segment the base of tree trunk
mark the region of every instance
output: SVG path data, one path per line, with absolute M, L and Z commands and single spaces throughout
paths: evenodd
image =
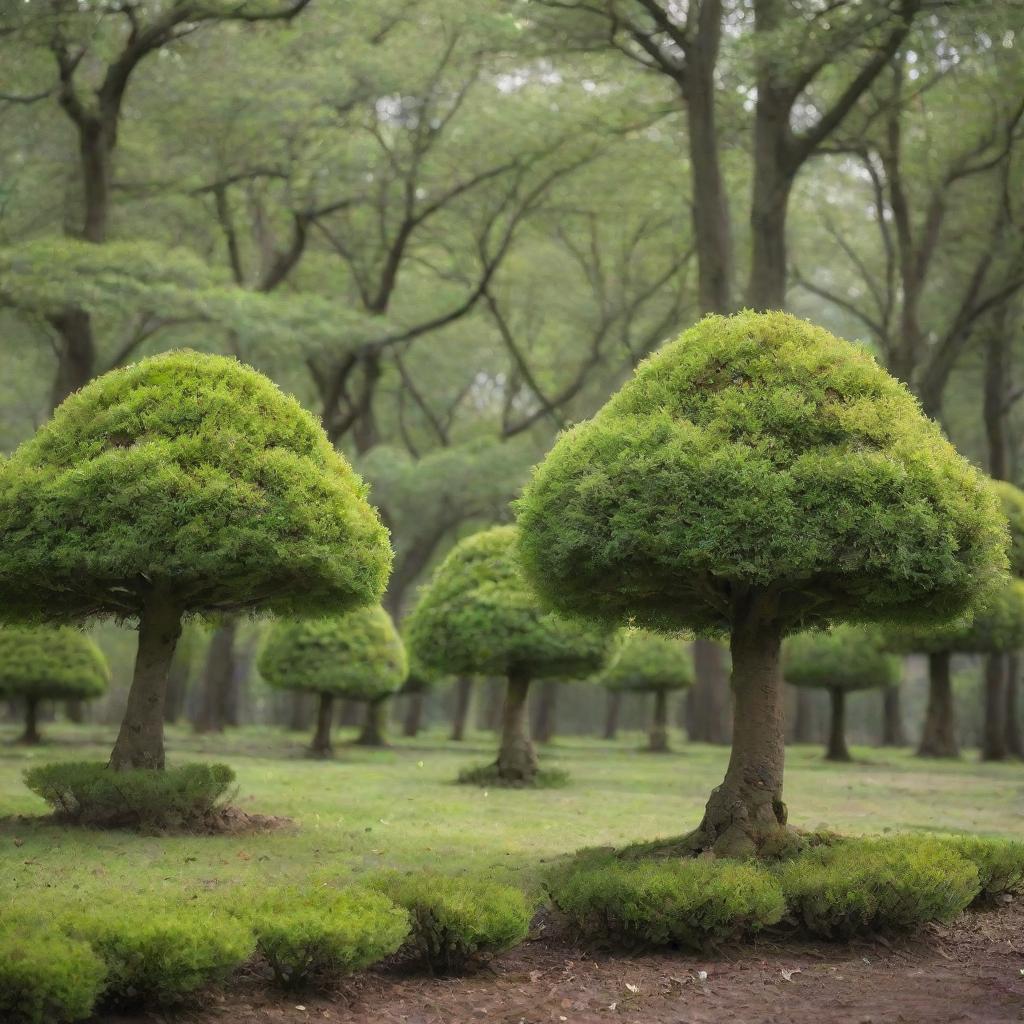
M 906 734 L 903 726 L 902 703 L 901 692 L 898 686 L 891 686 L 883 689 L 883 729 L 881 741 L 881 747 L 903 747 L 907 745 Z
M 320 758 L 329 758 L 334 754 L 331 739 L 331 729 L 333 718 L 333 696 L 328 693 L 321 693 L 318 697 L 317 724 L 309 751 L 311 757 Z
M 385 736 L 385 724 L 387 709 L 386 701 L 367 702 L 366 714 L 361 731 L 355 741 L 356 745 L 367 747 L 384 748 L 388 746 Z
M 531 785 L 535 779 L 538 769 L 538 758 L 529 734 L 528 696 L 531 679 L 517 672 L 510 672 L 508 680 L 502 718 L 502 734 L 496 766 L 498 778 L 506 785 Z
M 654 692 L 654 705 L 652 723 L 649 732 L 648 744 L 646 750 L 652 753 L 670 753 L 668 719 L 668 704 L 667 693 L 663 688 Z

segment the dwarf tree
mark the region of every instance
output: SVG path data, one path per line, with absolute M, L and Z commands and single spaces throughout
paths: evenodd
M 336 613 L 378 601 L 391 563 L 387 533 L 366 499 L 366 488 L 311 416 L 260 373 L 229 358 L 177 351 L 104 375 L 67 399 L 36 435 L 16 450 L 0 474 L 0 604 L 7 619 L 77 621 L 104 616 L 138 621 L 138 651 L 126 711 L 109 763 L 114 768 L 163 768 L 163 709 L 168 670 L 185 615 L 215 615 L 260 610 L 282 614 Z
M 624 638 L 618 656 L 600 677 L 601 683 L 612 691 L 646 693 L 654 694 L 654 710 L 650 729 L 648 749 L 653 752 L 667 752 L 669 748 L 668 696 L 671 692 L 689 687 L 693 682 L 693 669 L 691 657 L 680 637 L 655 633 L 647 630 L 630 629 Z
M 368 745 L 380 745 L 383 741 L 379 710 L 387 699 L 401 687 L 408 675 L 408 664 L 404 646 L 391 618 L 381 606 L 356 609 L 340 616 L 318 619 L 292 619 L 277 621 L 270 631 L 258 662 L 259 672 L 269 684 L 278 688 L 315 693 L 319 698 L 317 721 L 311 752 L 323 757 L 331 753 L 331 727 L 335 697 L 367 702 L 367 719 L 360 741 Z
M 957 653 L 1006 654 L 1024 648 L 1024 581 L 1009 577 L 1002 587 L 987 596 L 984 604 L 973 612 L 957 620 L 928 627 L 905 628 L 891 633 L 888 642 L 893 649 L 928 655 L 929 673 L 929 691 L 926 715 L 918 750 L 919 756 L 955 758 L 960 754 L 950 667 L 952 655 Z
M 536 470 L 518 505 L 521 559 L 527 577 L 552 606 L 600 621 L 731 637 L 734 743 L 725 781 L 711 794 L 703 821 L 684 843 L 686 850 L 735 855 L 754 854 L 767 838 L 781 839 L 787 816 L 782 797 L 784 753 L 780 649 L 783 636 L 812 626 L 848 620 L 942 621 L 962 612 L 1005 567 L 1006 524 L 986 480 L 960 457 L 907 391 L 862 350 L 786 313 L 744 313 L 732 317 L 708 316 L 639 367 L 635 375 L 594 417 L 564 434 Z
M 828 632 L 814 631 L 800 634 L 787 641 L 784 648 L 784 674 L 787 681 L 796 686 L 822 688 L 828 690 L 831 706 L 830 728 L 826 759 L 834 761 L 850 761 L 850 756 L 846 741 L 845 695 L 850 692 L 898 685 L 901 669 L 899 659 L 883 649 L 882 637 L 876 629 L 854 626 L 838 626 Z
M 529 734 L 527 708 L 530 683 L 537 678 L 585 678 L 602 668 L 612 647 L 612 630 L 607 626 L 566 618 L 545 610 L 521 574 L 515 557 L 516 528 L 504 525 L 475 534 L 459 542 L 442 562 L 404 626 L 414 657 L 431 672 L 473 675 L 503 675 L 508 677 L 500 745 L 495 771 L 499 783 L 518 785 L 535 783 L 538 769 L 536 753 Z
M 25 726 L 21 742 L 34 745 L 41 740 L 38 730 L 38 705 L 45 700 L 85 700 L 100 696 L 109 686 L 110 671 L 105 657 L 96 643 L 89 637 L 75 629 L 22 626 L 10 626 L 0 629 L 0 695 L 23 701 L 26 709 Z

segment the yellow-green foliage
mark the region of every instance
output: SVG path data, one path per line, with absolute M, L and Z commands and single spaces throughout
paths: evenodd
M 366 487 L 330 443 L 318 422 L 262 374 L 231 359 L 176 351 L 103 375 L 65 401 L 47 424 L 17 450 L 0 472 L 0 593 L 5 617 L 72 619 L 95 615 L 136 616 L 151 589 L 165 590 L 188 611 L 200 613 L 262 608 L 279 613 L 336 613 L 378 601 L 386 583 L 391 555 L 386 531 L 366 499 Z
M 330 694 L 361 700 L 372 700 L 392 694 L 402 686 L 409 672 L 404 644 L 389 614 L 380 605 L 354 610 L 335 617 L 319 619 L 281 620 L 270 629 L 259 659 L 259 670 L 264 679 L 275 687 Z
M 847 690 L 851 691 L 896 685 L 900 680 L 901 666 L 899 658 L 885 651 L 883 644 L 884 638 L 876 628 L 839 625 L 826 632 L 816 631 L 802 633 L 788 639 L 784 647 L 784 671 L 786 680 L 793 685 Z
M 286 988 L 298 988 L 314 981 L 327 982 L 370 965 L 397 951 L 410 931 L 407 913 L 381 893 L 358 889 L 336 890 L 320 886 L 314 890 L 280 889 L 269 894 L 246 914 L 254 930 L 258 952 L 270 968 L 276 985 Z
M 409 914 L 411 931 L 403 950 L 434 972 L 462 971 L 481 955 L 497 953 L 521 943 L 528 935 L 532 914 L 528 902 L 521 890 L 489 881 L 450 877 L 432 873 L 396 874 L 382 875 L 374 885 Z
M 516 528 L 508 526 L 483 531 L 459 542 L 440 565 L 406 622 L 406 635 L 414 655 L 429 671 L 474 674 L 506 674 L 512 670 L 524 672 L 532 678 L 554 677 L 573 678 L 587 676 L 601 669 L 614 645 L 610 629 L 551 613 L 540 602 L 523 577 L 515 558 Z
M 908 390 L 877 365 L 868 353 L 793 315 L 745 312 L 730 317 L 708 316 L 640 366 L 632 379 L 590 420 L 564 433 L 532 477 L 518 506 L 523 566 L 529 578 L 552 606 L 607 620 L 660 628 L 723 632 L 730 626 L 730 596 L 737 586 L 770 588 L 777 597 L 779 623 L 788 631 L 831 620 L 935 622 L 962 613 L 1006 567 L 1006 523 L 989 484 L 922 414 Z
M 992 485 L 999 497 L 1003 513 L 1008 519 L 1011 542 L 1009 552 L 1010 570 L 1016 577 L 1024 576 L 1024 491 L 1005 481 L 993 480 Z
M 886 643 L 894 650 L 909 652 L 932 653 L 954 652 L 967 653 L 989 653 L 1012 652 L 1024 648 L 1024 582 L 1015 578 L 1005 578 L 1001 587 L 988 593 L 983 603 L 971 614 L 943 623 L 927 626 L 909 626 L 889 631 Z
M 1024 842 L 986 838 L 964 835 L 943 839 L 944 843 L 966 860 L 970 861 L 978 870 L 980 891 L 974 902 L 984 904 L 997 903 L 1002 897 L 1024 895 Z
M 30 699 L 89 699 L 101 695 L 109 685 L 110 671 L 105 657 L 96 643 L 88 636 L 72 628 L 9 626 L 0 629 L 0 694 Z
M 742 938 L 780 920 L 786 908 L 779 882 L 764 867 L 727 860 L 676 858 L 664 860 L 626 861 L 595 852 L 582 854 L 578 861 L 553 873 L 547 886 L 554 902 L 586 939 L 610 939 L 627 945 L 676 946 L 699 951 L 719 941 Z
M 224 915 L 179 907 L 165 909 L 142 903 L 130 907 L 120 906 L 68 914 L 61 924 L 68 934 L 89 944 L 106 966 L 106 974 L 103 1001 L 110 1005 L 164 1005 L 173 1003 L 206 985 L 221 981 L 250 957 L 253 950 L 253 936 L 244 923 Z
M 56 932 L 30 931 L 6 927 L 0 938 L 0 1019 L 7 1024 L 64 1024 L 88 1018 L 102 989 L 105 970 L 103 963 L 85 943 L 70 939 Z
M 843 938 L 860 933 L 909 930 L 928 921 L 946 921 L 970 905 L 980 891 L 979 873 L 975 865 L 939 840 L 914 837 L 899 837 L 880 839 L 849 839 L 811 849 L 776 868 L 790 910 L 803 929 L 818 937 Z
M 680 636 L 664 635 L 641 629 L 630 629 L 625 632 L 617 656 L 600 676 L 600 683 L 613 690 L 649 691 L 684 689 L 693 683 L 693 669 L 692 658 L 684 640 Z

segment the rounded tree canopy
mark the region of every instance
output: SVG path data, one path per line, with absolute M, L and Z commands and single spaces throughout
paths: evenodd
M 993 480 L 992 485 L 998 494 L 1003 512 L 1009 523 L 1010 540 L 1009 557 L 1011 574 L 1024 578 L 1024 491 L 1005 481 Z
M 1000 589 L 991 592 L 973 614 L 941 624 L 931 626 L 904 627 L 890 632 L 886 642 L 891 649 L 915 653 L 1011 653 L 1024 648 L 1024 581 L 1009 577 Z
M 390 616 L 381 606 L 353 610 L 330 618 L 289 619 L 276 622 L 269 631 L 257 665 L 263 678 L 274 687 L 330 694 L 357 700 L 375 700 L 396 692 L 405 681 L 408 670 L 405 648 Z
M 898 685 L 901 673 L 900 659 L 885 650 L 883 637 L 877 628 L 839 625 L 828 631 L 810 631 L 791 637 L 784 646 L 784 674 L 787 681 L 795 686 L 848 690 L 870 689 Z
M 535 472 L 518 504 L 522 561 L 528 578 L 554 607 L 616 622 L 712 634 L 729 629 L 734 601 L 753 590 L 771 597 L 777 620 L 789 631 L 832 621 L 936 621 L 963 612 L 1006 566 L 1006 523 L 987 481 L 948 443 L 905 388 L 881 368 L 867 352 L 793 315 L 745 312 L 730 317 L 708 316 L 642 364 L 632 379 L 592 418 L 564 434 Z
M 641 629 L 630 629 L 625 631 L 617 657 L 602 674 L 599 681 L 611 690 L 648 691 L 683 689 L 690 686 L 694 680 L 692 659 L 684 641 L 680 636 L 664 635 Z
M 0 473 L 0 599 L 5 617 L 71 620 L 96 615 L 135 617 L 154 592 L 180 603 L 184 612 L 211 613 L 257 608 L 288 614 L 344 610 L 377 602 L 386 584 L 391 555 L 387 532 L 366 500 L 366 486 L 331 445 L 317 421 L 261 373 L 230 358 L 174 351 L 104 375 L 67 399 L 51 420 L 15 452 Z
M 440 673 L 483 674 L 521 673 L 531 678 L 559 677 L 572 678 L 588 677 L 603 667 L 614 645 L 612 629 L 555 614 L 544 608 L 521 574 L 515 557 L 516 529 L 506 525 L 484 531 L 460 541 L 441 563 L 406 622 L 406 633 L 415 658 L 428 671 Z
M 104 693 L 109 685 L 110 672 L 107 660 L 97 644 L 84 633 L 69 627 L 59 628 L 23 626 L 0 627 L 0 694 L 33 699 L 91 699 Z

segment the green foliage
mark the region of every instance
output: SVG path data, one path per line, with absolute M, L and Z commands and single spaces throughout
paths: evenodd
M 488 881 L 452 877 L 427 872 L 401 875 L 393 872 L 376 880 L 376 887 L 409 913 L 411 931 L 403 950 L 433 972 L 456 972 L 464 970 L 482 955 L 498 953 L 522 942 L 528 934 L 532 916 L 530 906 L 520 889 Z
M 233 770 L 225 764 L 190 763 L 158 772 L 143 769 L 115 771 L 98 762 L 64 762 L 31 767 L 24 772 L 25 785 L 51 805 L 62 820 L 78 824 L 105 827 L 123 826 L 150 829 L 201 827 L 226 799 L 235 777 Z
M 1024 582 L 1015 578 L 1005 578 L 1001 587 L 988 593 L 983 603 L 971 614 L 943 623 L 927 626 L 904 627 L 890 631 L 886 643 L 895 651 L 930 653 L 956 652 L 961 653 L 991 653 L 1012 652 L 1024 647 Z
M 335 890 L 319 888 L 314 892 L 296 889 L 283 889 L 272 892 L 247 913 L 255 934 L 258 952 L 270 967 L 276 985 L 286 988 L 299 988 L 315 981 L 328 981 L 368 966 L 397 951 L 409 932 L 408 916 L 383 894 L 357 889 Z
M 547 884 L 553 900 L 585 938 L 604 939 L 628 945 L 673 946 L 702 951 L 716 942 L 741 938 L 779 921 L 786 909 L 779 883 L 765 868 L 726 860 L 675 858 L 666 860 L 626 861 L 616 859 L 614 854 L 593 852 L 581 855 L 574 863 L 554 871 Z
M 180 352 L 154 357 L 102 376 L 66 400 L 48 423 L 18 449 L 0 472 L 0 588 L 6 616 L 52 619 L 138 615 L 150 590 L 165 589 L 188 611 L 220 614 L 233 609 L 264 609 L 285 614 L 349 610 L 378 600 L 391 565 L 387 533 L 366 501 L 366 488 L 312 417 L 261 374 L 231 359 Z
M 1008 521 L 1011 541 L 1009 552 L 1010 570 L 1012 574 L 1019 577 L 1024 576 L 1024 491 L 1005 481 L 993 480 L 992 485 L 1000 499 L 1002 510 Z
M 986 838 L 965 835 L 943 839 L 944 844 L 977 868 L 981 888 L 974 902 L 980 904 L 993 904 L 1008 896 L 1018 896 L 1024 893 L 1024 842 Z
M 613 690 L 646 691 L 683 689 L 691 685 L 694 680 L 692 658 L 680 636 L 667 636 L 642 629 L 629 629 L 625 633 L 617 656 L 599 677 L 602 684 Z
M 827 632 L 813 631 L 799 634 L 787 640 L 784 649 L 784 671 L 786 680 L 793 685 L 852 691 L 897 685 L 901 674 L 901 659 L 884 651 L 882 634 L 876 628 L 856 626 L 836 626 Z
M 1005 570 L 1006 524 L 990 486 L 925 417 L 905 387 L 882 370 L 868 353 L 788 314 L 744 312 L 731 317 L 708 316 L 640 366 L 635 375 L 593 418 L 565 433 L 537 469 L 518 504 L 521 558 L 527 577 L 554 607 L 615 623 L 716 633 L 730 627 L 730 595 L 737 586 L 770 588 L 777 595 L 780 623 L 790 631 L 836 620 L 930 622 L 960 614 Z
M 979 892 L 979 871 L 941 840 L 907 837 L 879 839 L 849 839 L 815 847 L 776 868 L 790 910 L 802 927 L 817 937 L 838 938 L 881 931 L 906 931 L 927 922 L 948 920 L 968 906 Z
M 274 687 L 332 694 L 358 700 L 373 700 L 395 693 L 407 678 L 408 668 L 404 645 L 389 614 L 380 605 L 352 610 L 340 616 L 320 619 L 279 620 L 269 632 L 258 662 L 260 674 Z
M 429 670 L 442 673 L 505 674 L 518 669 L 533 678 L 556 677 L 572 678 L 585 677 L 600 669 L 611 652 L 613 640 L 610 630 L 546 611 L 521 574 L 515 559 L 516 528 L 505 526 L 480 532 L 458 543 L 439 566 L 405 623 L 406 636 L 415 657 Z
M 86 944 L 52 932 L 23 930 L 15 926 L 0 933 L 0 1018 L 7 1024 L 63 1024 L 88 1018 L 103 986 L 105 971 L 103 963 Z
M 68 933 L 88 943 L 106 966 L 106 982 L 103 997 L 104 1002 L 114 1006 L 171 1004 L 207 985 L 223 980 L 250 957 L 254 948 L 252 934 L 245 924 L 228 916 L 180 907 L 164 909 L 142 903 L 130 907 L 120 906 L 69 914 L 62 924 Z
M 12 626 L 0 629 L 0 694 L 32 699 L 89 699 L 101 695 L 109 686 L 110 670 L 103 652 L 92 639 L 75 629 Z

